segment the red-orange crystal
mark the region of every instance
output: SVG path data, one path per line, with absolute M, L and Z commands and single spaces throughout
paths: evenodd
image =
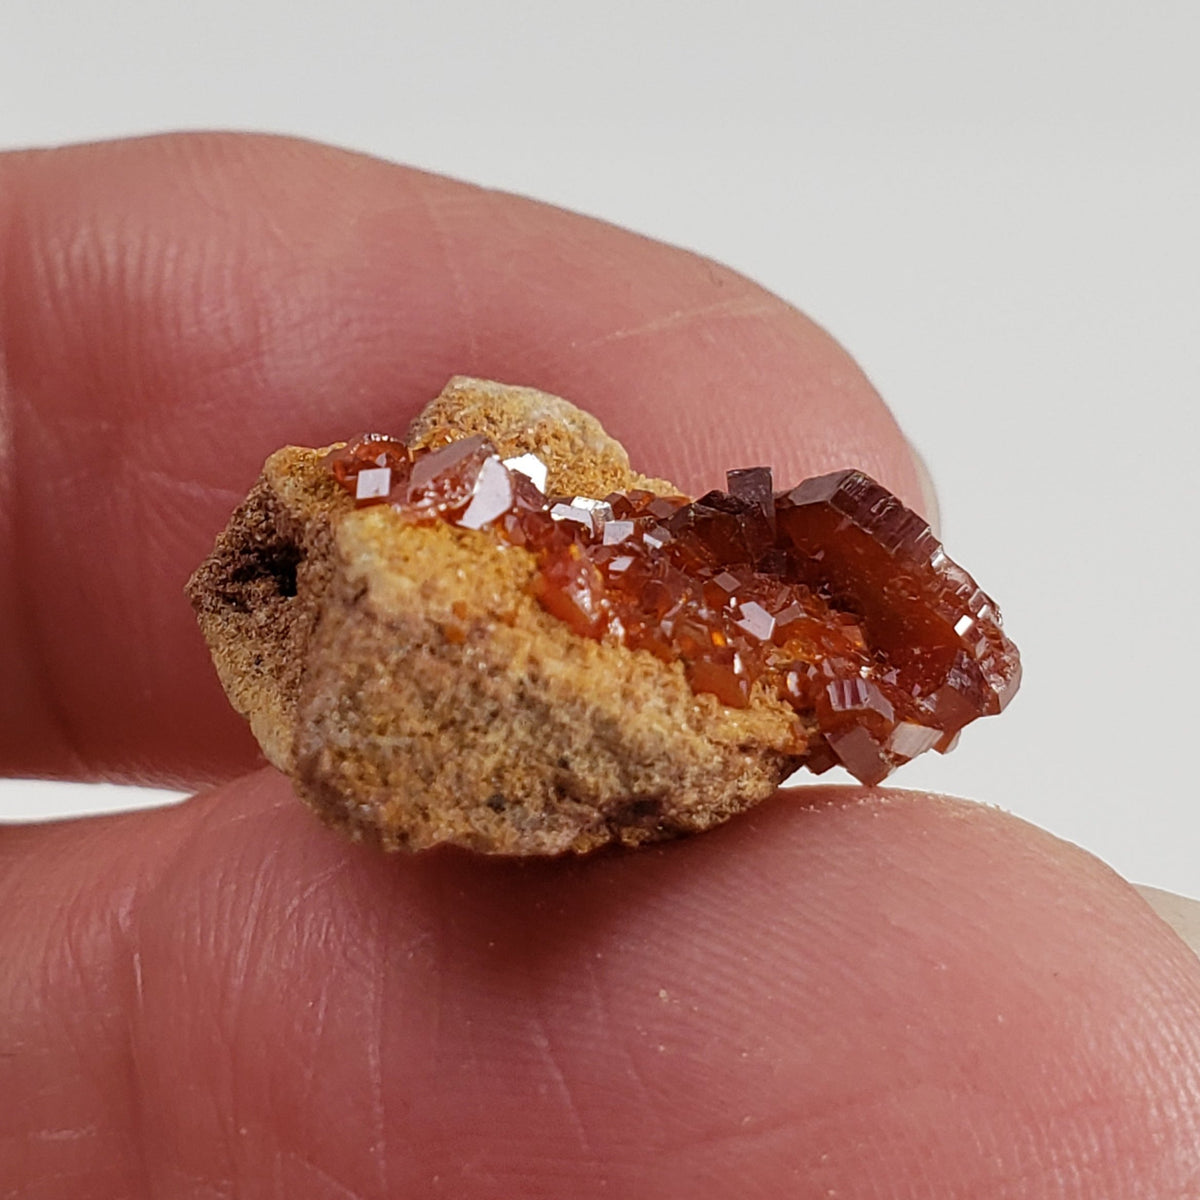
M 931 748 L 947 751 L 970 720 L 1001 711 L 1018 687 L 1021 665 L 995 605 L 945 553 L 925 521 L 862 472 L 847 469 L 775 494 L 768 467 L 729 471 L 726 488 L 693 500 L 636 490 L 603 498 L 547 497 L 514 465 L 506 492 L 495 447 L 478 435 L 415 454 L 393 437 L 366 435 L 327 456 L 328 469 L 359 505 L 387 501 L 412 520 L 441 520 L 478 527 L 478 514 L 509 506 L 480 527 L 535 554 L 539 569 L 533 588 L 541 604 L 580 635 L 617 642 L 682 665 L 693 688 L 741 708 L 758 686 L 786 700 L 800 714 L 814 716 L 821 735 L 806 746 L 806 766 L 818 774 L 839 762 L 865 784 L 879 783 L 898 765 Z M 477 488 L 487 493 L 471 510 Z

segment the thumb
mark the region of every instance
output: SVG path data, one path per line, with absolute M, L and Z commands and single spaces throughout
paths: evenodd
M 1200 1188 L 1200 965 L 1125 883 L 1084 853 L 991 809 L 925 795 L 832 788 L 806 790 L 807 808 L 785 795 L 720 831 L 655 850 L 576 861 L 499 862 L 444 852 L 390 859 L 345 843 L 310 820 L 276 774 L 264 770 L 170 811 L 5 833 L 0 846 L 0 1095 L 0 1194 L 24 1197 L 263 1196 L 483 1198 L 796 1196 L 887 1197 L 1180 1197 Z

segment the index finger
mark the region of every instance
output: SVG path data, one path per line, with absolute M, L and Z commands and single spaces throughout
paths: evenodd
M 859 465 L 918 507 L 920 490 L 911 455 L 891 415 L 843 350 L 791 306 L 716 263 L 561 210 L 308 143 L 234 135 L 179 135 L 0 157 L 0 452 L 4 465 L 0 508 L 0 581 L 0 729 L 0 771 L 193 784 L 252 766 L 256 749 L 218 687 L 180 589 L 270 451 L 284 443 L 323 444 L 369 427 L 399 432 L 452 373 L 474 374 L 562 393 L 595 413 L 629 449 L 636 466 L 697 492 L 720 482 L 725 467 L 767 463 L 786 481 L 847 464 Z

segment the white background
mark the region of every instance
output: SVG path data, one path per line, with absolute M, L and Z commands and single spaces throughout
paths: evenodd
M 1200 384 L 1200 5 L 1187 2 L 798 2 L 619 1 L 584 6 L 553 0 L 339 3 L 4 0 L 0 25 L 0 146 L 16 147 L 187 127 L 262 129 L 316 137 L 589 212 L 728 262 L 810 312 L 856 355 L 927 459 L 941 493 L 947 546 L 998 598 L 1026 660 L 1026 684 L 1006 716 L 971 728 L 955 755 L 916 762 L 896 782 L 990 800 L 1093 850 L 1133 879 L 1200 895 L 1197 759 L 1197 389 Z M 16 816 L 130 801 L 127 793 L 16 782 L 0 786 L 0 814 Z

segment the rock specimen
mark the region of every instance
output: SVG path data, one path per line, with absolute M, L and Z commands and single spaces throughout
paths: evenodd
M 633 473 L 624 450 L 587 414 L 545 393 L 456 377 L 416 421 L 405 440 L 370 434 L 326 451 L 288 447 L 275 454 L 188 588 L 223 684 L 270 758 L 325 820 L 392 850 L 452 843 L 493 854 L 548 854 L 651 841 L 707 828 L 767 797 L 800 764 L 818 773 L 838 763 L 869 785 L 926 749 L 948 750 L 968 721 L 1003 709 L 1019 681 L 1019 661 L 993 603 L 945 554 L 924 521 L 862 473 L 848 469 L 777 493 L 766 467 L 729 471 L 726 488 L 691 501 L 667 483 Z

